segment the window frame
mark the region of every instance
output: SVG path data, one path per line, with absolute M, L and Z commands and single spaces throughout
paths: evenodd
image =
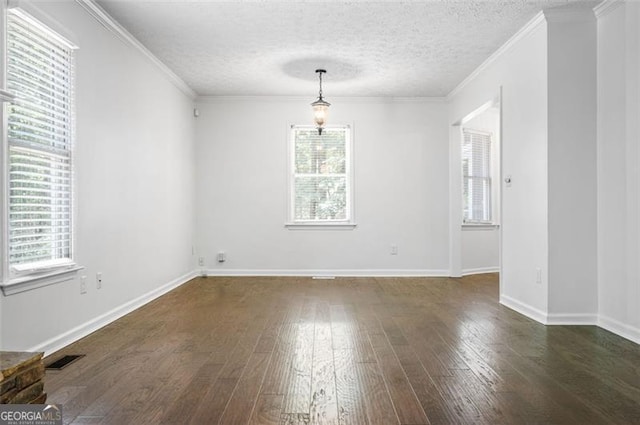
M 494 158 L 493 154 L 494 144 L 494 134 L 490 132 L 475 129 L 468 127 L 462 127 L 460 133 L 461 134 L 460 153 L 461 192 L 462 206 L 461 213 L 463 226 L 482 227 L 491 226 L 495 226 L 494 217 L 494 201 L 493 184 L 494 180 L 493 171 L 493 164 Z M 482 136 L 487 136 L 489 140 L 487 156 L 488 162 L 487 166 L 488 174 L 486 177 L 478 176 L 469 176 L 465 175 L 463 166 L 464 156 L 462 152 L 465 141 L 465 133 L 470 133 Z M 489 220 L 478 220 L 465 218 L 465 198 L 464 194 L 465 182 L 467 178 L 476 178 L 488 181 L 488 194 L 489 198 L 486 207 L 488 211 Z
M 345 144 L 345 159 L 346 169 L 345 176 L 347 181 L 346 186 L 347 218 L 342 220 L 296 220 L 294 216 L 295 206 L 295 138 L 296 130 L 302 129 L 316 130 L 316 126 L 310 125 L 289 124 L 288 129 L 287 146 L 287 220 L 285 223 L 285 227 L 290 230 L 312 230 L 316 229 L 331 230 L 353 230 L 357 226 L 355 221 L 354 174 L 354 132 L 352 124 L 341 124 L 325 125 L 324 130 L 341 129 L 346 131 Z
M 78 48 L 73 36 L 69 33 L 57 22 L 41 11 L 31 3 L 26 1 L 3 3 L 0 7 L 0 42 L 5 52 L 0 60 L 0 94 L 2 94 L 0 113 L 0 146 L 1 152 L 0 171 L 4 177 L 4 183 L 0 188 L 2 204 L 0 215 L 3 236 L 0 244 L 1 266 L 0 286 L 5 296 L 73 279 L 76 273 L 83 268 L 76 263 L 76 206 L 75 157 L 76 130 L 75 125 L 75 88 L 77 80 L 75 76 L 76 59 L 75 52 Z M 9 115 L 8 104 L 14 95 L 6 90 L 8 62 L 7 63 L 8 21 L 10 13 L 15 13 L 33 25 L 50 33 L 51 37 L 71 51 L 70 74 L 70 134 L 69 138 L 70 200 L 69 214 L 70 218 L 70 257 L 57 261 L 41 262 L 40 267 L 12 267 L 9 258 L 9 215 L 10 201 L 9 160 L 8 119 Z

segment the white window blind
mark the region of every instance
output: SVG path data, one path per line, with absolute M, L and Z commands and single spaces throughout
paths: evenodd
M 15 100 L 9 105 L 7 118 L 9 203 L 8 210 L 8 236 L 9 264 L 14 272 L 37 269 L 70 262 L 72 254 L 72 203 L 73 49 L 63 39 L 27 14 L 17 9 L 10 9 L 7 18 L 7 89 L 15 95 Z
M 463 129 L 462 157 L 463 181 L 463 220 L 467 223 L 490 223 L 492 219 L 491 214 L 491 167 L 490 163 L 491 151 L 491 135 L 475 130 Z
M 351 195 L 350 130 L 349 126 L 335 127 L 326 127 L 321 136 L 315 127 L 309 126 L 292 126 L 291 133 L 291 191 L 290 207 L 291 221 L 295 223 L 323 223 L 348 222 L 352 217 Z

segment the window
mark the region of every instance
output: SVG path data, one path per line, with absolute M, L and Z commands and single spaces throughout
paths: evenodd
M 72 265 L 73 244 L 72 173 L 73 107 L 73 46 L 42 23 L 20 9 L 10 9 L 7 14 L 6 53 L 6 76 L 7 90 L 16 97 L 6 108 L 6 142 L 7 155 L 6 172 L 8 184 L 6 219 L 8 228 L 6 247 L 10 278 Z
M 462 158 L 463 184 L 463 221 L 466 223 L 491 223 L 492 219 L 491 210 L 491 166 L 490 162 L 491 154 L 491 134 L 469 129 L 463 129 Z
M 290 139 L 290 173 L 289 226 L 300 225 L 320 225 L 353 226 L 351 142 L 351 130 L 349 126 L 327 126 L 320 135 L 314 126 L 291 126 Z

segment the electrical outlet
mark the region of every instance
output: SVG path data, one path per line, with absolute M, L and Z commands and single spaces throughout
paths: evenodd
M 217 261 L 221 263 L 226 261 L 226 253 L 224 252 L 219 252 L 217 255 Z
M 96 283 L 97 289 L 101 289 L 102 287 L 102 272 L 98 272 L 96 275 Z
M 541 268 L 537 268 L 536 271 L 536 282 L 537 284 L 541 284 L 542 282 L 542 272 Z
M 86 279 L 87 281 L 87 276 L 81 276 L 80 283 L 80 294 L 86 294 L 87 292 L 87 286 Z
M 391 245 L 390 254 L 393 255 L 398 255 L 398 246 L 394 244 Z
M 204 266 L 204 257 L 199 257 L 198 260 L 198 265 L 200 266 Z

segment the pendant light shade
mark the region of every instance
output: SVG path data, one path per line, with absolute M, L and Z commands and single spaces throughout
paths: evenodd
M 315 72 L 319 74 L 319 97 L 316 101 L 311 104 L 314 112 L 314 121 L 318 130 L 318 133 L 321 135 L 324 126 L 327 120 L 328 110 L 330 103 L 326 102 L 323 98 L 322 85 L 322 74 L 327 72 L 323 69 L 317 69 Z

